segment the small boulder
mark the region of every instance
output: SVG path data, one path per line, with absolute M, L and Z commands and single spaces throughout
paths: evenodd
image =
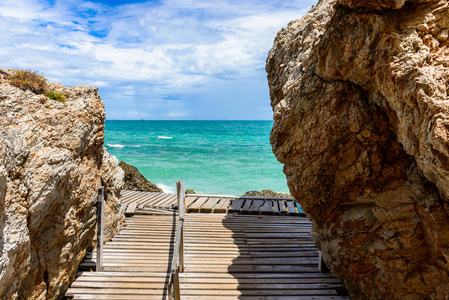
M 123 169 L 124 173 L 124 185 L 123 189 L 126 190 L 138 191 L 147 192 L 158 192 L 163 193 L 162 189 L 158 187 L 154 184 L 146 179 L 138 170 L 137 168 L 124 162 L 125 161 L 120 161 L 119 166 Z

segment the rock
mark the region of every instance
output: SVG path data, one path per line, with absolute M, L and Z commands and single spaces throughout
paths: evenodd
M 103 233 L 104 242 L 109 241 L 121 228 L 124 223 L 125 219 L 124 211 L 121 206 L 120 197 L 121 191 L 124 185 L 124 172 L 120 166 L 116 157 L 109 154 L 103 146 L 103 159 L 100 172 L 101 178 L 101 182 L 105 189 L 105 195 L 104 219 L 103 224 L 104 228 Z M 94 242 L 96 239 L 96 234 L 95 236 Z
M 274 153 L 284 167 L 289 189 L 313 223 L 313 237 L 331 271 L 342 280 L 353 299 L 445 299 L 449 291 L 449 216 L 449 97 L 449 50 L 445 37 L 449 22 L 447 1 L 340 1 L 322 0 L 300 20 L 291 22 L 288 27 L 279 31 L 268 57 L 266 66 L 275 121 L 270 138 Z
M 96 88 L 89 86 L 79 86 L 67 88 L 59 84 L 46 82 L 51 89 L 65 94 L 66 102 L 62 103 L 34 93 L 29 90 L 24 91 L 11 85 L 5 79 L 13 70 L 0 69 L 0 250 L 0 299 L 53 299 L 60 298 L 73 280 L 79 264 L 92 244 L 95 232 L 97 191 L 102 182 L 106 185 L 107 205 L 105 209 L 109 214 L 107 224 L 114 227 L 119 225 L 123 217 L 119 212 L 119 204 L 116 198 L 120 185 L 120 174 L 105 174 L 118 171 L 117 162 L 103 150 L 105 112 L 103 104 Z M 110 236 L 117 228 L 110 228 L 106 230 Z
M 196 194 L 196 192 L 195 191 L 191 189 L 187 189 L 185 192 L 185 194 Z
M 248 196 L 267 197 L 271 197 L 285 198 L 289 198 L 293 197 L 289 194 L 281 193 L 277 193 L 271 190 L 264 190 L 260 191 L 248 191 L 243 194 L 243 196 Z
M 138 191 L 147 192 L 157 192 L 161 193 L 164 191 L 158 187 L 154 184 L 149 181 L 139 172 L 137 168 L 124 162 L 125 161 L 120 161 L 119 165 L 123 169 L 124 173 L 124 185 L 123 189 L 126 190 Z

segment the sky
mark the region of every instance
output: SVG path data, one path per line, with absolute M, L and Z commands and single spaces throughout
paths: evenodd
M 82 0 L 0 0 L 0 67 L 37 70 L 50 80 L 69 86 L 84 84 L 97 86 L 105 104 L 107 120 L 273 120 L 265 69 L 265 62 L 277 32 L 291 21 L 301 18 L 317 0 L 268 0 L 264 1 L 250 0 L 131 0 L 127 1 L 111 0 L 86 1 Z

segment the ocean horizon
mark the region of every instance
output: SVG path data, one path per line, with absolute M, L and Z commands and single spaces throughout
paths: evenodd
M 240 195 L 247 191 L 268 189 L 276 192 L 289 193 L 285 176 L 282 171 L 283 165 L 277 161 L 272 152 L 269 137 L 273 121 L 198 120 L 176 120 L 172 121 L 160 120 L 106 120 L 105 125 L 105 146 L 110 154 L 136 167 L 149 180 L 167 192 L 173 193 L 176 189 L 175 182 L 183 179 L 186 189 L 193 189 L 196 193 Z

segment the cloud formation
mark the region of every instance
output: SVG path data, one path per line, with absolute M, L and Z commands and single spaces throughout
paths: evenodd
M 27 0 L 1 0 L 0 5 L 0 38 L 2 42 L 0 49 L 0 66 L 14 68 L 29 68 L 43 72 L 50 79 L 67 85 L 88 84 L 99 86 L 110 119 L 146 118 L 151 119 L 209 119 L 211 115 L 221 119 L 268 119 L 271 112 L 256 107 L 269 107 L 268 95 L 263 68 L 267 54 L 277 31 L 290 21 L 301 17 L 316 1 L 291 1 L 177 0 L 149 1 L 117 5 L 118 1 L 55 0 L 51 1 Z M 223 105 L 244 106 L 240 115 L 237 109 L 230 115 Z M 229 100 L 223 102 L 217 93 L 226 93 Z

